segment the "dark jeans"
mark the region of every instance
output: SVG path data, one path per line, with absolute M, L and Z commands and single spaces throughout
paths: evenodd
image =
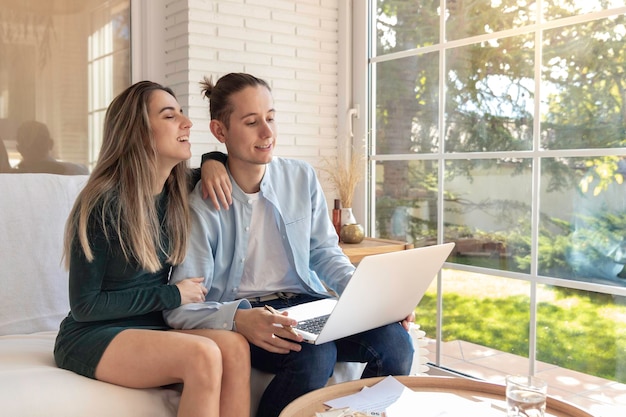
M 392 375 L 408 375 L 412 364 L 414 349 L 408 332 L 398 323 L 388 325 L 338 340 L 318 345 L 302 343 L 302 351 L 285 354 L 277 354 L 266 351 L 251 344 L 251 356 L 252 366 L 259 370 L 276 374 L 262 396 L 256 417 L 277 417 L 285 406 L 296 398 L 313 390 L 324 387 L 331 376 L 336 362 L 356 362 L 367 363 L 361 378 Z M 279 309 L 315 299 L 309 296 L 299 296 L 286 300 L 276 300 L 260 304 L 252 303 L 254 308 L 267 304 Z

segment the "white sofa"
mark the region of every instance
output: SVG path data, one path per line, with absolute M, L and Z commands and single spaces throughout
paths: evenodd
M 62 176 L 43 174 L 0 174 L 0 295 L 0 415 L 9 417 L 111 417 L 175 417 L 180 394 L 177 388 L 131 389 L 89 379 L 56 367 L 52 353 L 57 327 L 69 310 L 67 283 L 67 272 L 61 264 L 62 238 L 65 221 L 77 194 L 86 181 L 87 176 Z M 256 409 L 261 394 L 273 376 L 254 371 L 252 378 L 252 412 Z M 337 364 L 332 383 L 358 378 L 362 367 L 358 364 Z M 414 362 L 414 374 L 426 372 L 424 341 L 419 339 Z M 424 333 L 416 329 L 413 333 L 414 338 L 421 339 Z

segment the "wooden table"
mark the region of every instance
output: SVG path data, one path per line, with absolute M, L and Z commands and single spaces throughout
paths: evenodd
M 491 407 L 497 412 L 501 410 L 502 416 L 506 416 L 505 386 L 466 378 L 429 376 L 399 376 L 395 378 L 404 385 L 416 391 L 446 393 L 450 394 L 451 399 L 455 396 L 476 401 L 491 403 Z M 316 412 L 326 411 L 328 407 L 324 405 L 325 401 L 356 393 L 366 386 L 371 386 L 382 380 L 384 377 L 352 381 L 323 388 L 309 393 L 296 399 L 283 410 L 279 417 L 315 417 Z M 561 417 L 593 417 L 593 415 L 574 405 L 548 396 L 547 401 L 546 417 L 550 416 Z M 419 416 L 419 409 L 416 405 L 416 415 Z M 440 406 L 445 407 L 445 403 Z
M 365 256 L 383 253 L 399 251 L 413 248 L 413 244 L 401 241 L 374 238 L 366 237 L 362 242 L 355 244 L 340 242 L 339 245 L 353 264 L 360 262 Z

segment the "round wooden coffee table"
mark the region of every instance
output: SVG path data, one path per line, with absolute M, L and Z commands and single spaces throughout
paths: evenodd
M 491 403 L 492 408 L 502 411 L 502 415 L 506 416 L 505 386 L 466 378 L 427 376 L 397 376 L 397 380 L 407 387 L 415 391 L 444 393 L 478 401 Z M 281 412 L 280 417 L 314 417 L 316 412 L 327 411 L 328 407 L 324 405 L 325 401 L 356 393 L 366 386 L 371 386 L 382 380 L 385 377 L 379 377 L 347 382 L 323 388 L 309 393 L 293 401 Z M 563 417 L 594 417 L 593 415 L 574 405 L 548 396 L 547 403 L 546 416 Z

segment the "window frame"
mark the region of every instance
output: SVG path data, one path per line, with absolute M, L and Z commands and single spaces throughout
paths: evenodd
M 357 218 L 367 219 L 366 230 L 368 235 L 375 236 L 375 182 L 372 176 L 374 164 L 378 161 L 437 159 L 439 169 L 437 243 L 444 243 L 443 230 L 443 205 L 444 164 L 446 160 L 497 158 L 512 156 L 512 152 L 472 152 L 446 153 L 443 141 L 438 153 L 424 154 L 380 155 L 372 151 L 375 138 L 375 96 L 376 64 L 395 59 L 431 52 L 439 52 L 439 112 L 439 131 L 444 132 L 445 82 L 445 52 L 450 49 L 492 39 L 531 33 L 535 35 L 535 65 L 534 69 L 535 83 L 541 83 L 542 32 L 547 29 L 585 22 L 626 12 L 626 7 L 606 10 L 568 17 L 554 21 L 543 21 L 538 15 L 535 23 L 524 27 L 451 41 L 443 41 L 430 46 L 376 57 L 375 44 L 376 29 L 373 25 L 376 4 L 376 0 L 368 0 L 363 2 L 353 2 L 352 17 L 353 26 L 352 35 L 353 58 L 352 65 L 352 101 L 360 110 L 361 117 L 353 119 L 354 138 L 367 138 L 364 142 L 366 146 L 356 146 L 357 142 L 353 139 L 352 152 L 362 153 L 367 162 L 365 181 L 356 189 L 354 209 Z M 554 286 L 621 296 L 626 296 L 626 288 L 581 281 L 570 280 L 540 275 L 538 271 L 539 205 L 542 160 L 557 157 L 577 157 L 626 155 L 626 148 L 550 150 L 540 149 L 540 117 L 534 117 L 533 149 L 528 151 L 514 151 L 515 156 L 532 159 L 532 211 L 531 216 L 532 232 L 532 261 L 530 273 L 520 273 L 446 262 L 443 268 L 526 281 L 530 283 L 529 373 L 533 374 L 535 370 L 537 327 L 537 286 L 543 284 Z M 437 275 L 437 310 L 436 365 L 440 365 L 442 360 L 443 290 L 442 273 Z M 440 16 L 439 40 L 445 39 L 445 17 Z M 535 98 L 535 114 L 539 114 L 538 108 L 540 99 L 537 94 Z M 445 1 L 441 0 L 440 10 L 444 10 Z

